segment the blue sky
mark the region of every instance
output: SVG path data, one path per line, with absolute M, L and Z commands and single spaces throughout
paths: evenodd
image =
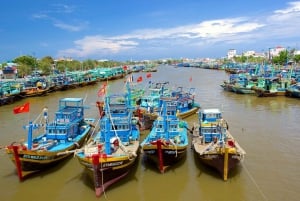
M 49 56 L 54 58 L 63 57 L 69 57 L 80 60 L 90 59 L 137 60 L 172 58 L 218 58 L 226 56 L 228 49 L 236 49 L 238 53 L 249 50 L 254 50 L 258 52 L 266 51 L 270 48 L 280 46 L 299 49 L 300 32 L 299 28 L 300 20 L 300 1 L 268 0 L 254 0 L 250 1 L 236 0 L 229 1 L 177 0 L 62 0 L 7 0 L 0 3 L 1 8 L 0 17 L 0 62 L 11 60 L 22 55 L 31 55 L 38 58 Z

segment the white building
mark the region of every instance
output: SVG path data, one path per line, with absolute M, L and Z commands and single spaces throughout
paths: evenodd
M 236 49 L 229 49 L 227 53 L 227 58 L 230 59 L 232 59 L 235 55 L 236 57 Z
M 279 56 L 280 52 L 282 51 L 286 51 L 286 48 L 279 46 L 278 46 L 274 48 L 269 48 L 269 53 L 270 57 Z
M 251 56 L 255 56 L 256 52 L 252 50 L 251 51 L 247 51 L 242 54 L 247 57 Z

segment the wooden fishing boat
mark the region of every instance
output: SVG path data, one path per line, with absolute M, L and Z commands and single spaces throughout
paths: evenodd
M 22 98 L 19 95 L 21 91 L 23 86 L 21 83 L 14 81 L 8 81 L 4 82 L 0 82 L 0 105 L 10 104 L 20 99 Z
M 187 131 L 187 123 L 179 119 L 176 115 L 177 105 L 176 101 L 169 100 L 164 100 L 163 103 L 162 112 L 158 118 L 154 121 L 153 126 L 150 132 L 142 142 L 140 146 L 142 150 L 145 157 L 155 163 L 161 173 L 165 172 L 167 168 L 179 162 L 186 154 L 189 141 Z
M 260 86 L 255 86 L 251 88 L 257 93 L 255 94 L 259 97 L 268 97 L 281 96 L 285 96 L 286 94 L 286 89 L 290 86 L 291 82 L 290 79 L 287 79 L 278 77 L 272 78 L 261 78 L 264 82 L 264 84 L 259 87 Z
M 168 86 L 170 82 L 151 82 L 148 88 L 143 96 L 136 102 L 137 108 L 135 112 L 135 116 L 137 116 L 142 124 L 142 129 L 149 129 L 151 128 L 154 121 L 158 116 L 158 113 L 161 108 L 162 104 L 161 97 L 169 97 L 171 96 L 171 92 Z
M 198 113 L 199 115 L 199 123 L 195 123 L 193 127 L 192 143 L 192 147 L 199 160 L 205 164 L 214 168 L 221 174 L 223 179 L 226 181 L 228 177 L 228 173 L 241 161 L 242 161 L 246 153 L 241 147 L 228 130 L 228 125 L 226 121 L 222 119 L 222 115 L 219 109 L 204 109 Z
M 183 119 L 194 114 L 200 109 L 200 105 L 199 103 L 195 101 L 195 89 L 196 88 L 192 87 L 187 90 L 184 90 L 183 87 L 178 87 L 177 90 L 173 91 L 171 94 L 171 96 L 176 98 L 177 104 L 177 114 L 176 112 L 177 117 Z
M 42 88 L 34 86 L 30 87 L 26 87 L 20 92 L 20 96 L 23 97 L 29 97 L 42 96 L 47 95 L 48 91 L 48 88 Z
M 138 128 L 138 124 L 137 119 L 133 117 L 133 109 L 130 104 L 130 96 L 128 92 L 124 94 L 107 95 L 104 102 L 98 100 L 97 104 L 100 114 L 100 130 L 93 135 L 86 145 L 79 151 L 77 151 L 76 157 L 78 158 L 79 162 L 84 168 L 93 182 L 97 198 L 110 186 L 126 176 L 131 170 L 137 160 L 139 151 L 139 146 L 140 132 Z M 125 101 L 119 101 L 122 96 Z
M 30 122 L 27 127 L 28 131 L 27 142 L 13 143 L 6 147 L 6 152 L 13 163 L 16 165 L 19 178 L 21 180 L 34 173 L 53 166 L 54 165 L 67 158 L 71 153 L 60 155 L 59 153 L 73 150 L 80 147 L 86 139 L 94 121 L 92 118 L 84 118 L 84 113 L 83 98 L 64 98 L 59 100 L 59 106 L 58 110 L 55 114 L 55 119 L 51 123 L 48 119 L 48 109 L 44 108 L 40 119 L 35 122 Z M 37 129 L 41 129 L 41 134 L 35 137 L 33 135 L 33 130 Z
M 177 104 L 176 114 L 178 118 L 183 119 L 188 117 L 196 113 L 200 108 L 200 104 L 195 101 L 195 88 L 190 88 L 184 91 L 183 87 L 177 87 L 177 89 L 172 91 L 156 93 L 149 96 L 142 96 L 141 101 L 140 108 L 139 106 L 136 114 L 141 120 L 144 129 L 150 129 L 154 121 L 158 116 L 162 107 L 162 103 L 164 99 L 169 100 L 177 101 L 176 106 Z M 162 88 L 159 90 L 166 90 Z

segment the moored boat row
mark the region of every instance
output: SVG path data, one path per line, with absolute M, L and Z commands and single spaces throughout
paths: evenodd
M 52 92 L 58 91 L 62 91 L 93 85 L 100 81 L 104 81 L 120 79 L 124 78 L 128 74 L 133 72 L 132 67 L 122 66 L 124 67 L 102 68 L 98 68 L 91 70 L 86 71 L 82 71 L 66 72 L 62 74 L 55 74 L 47 76 L 29 76 L 24 78 L 16 79 L 0 79 L 0 106 L 3 105 L 10 104 L 18 100 L 29 97 L 40 96 L 44 96 Z
M 297 89 L 300 79 L 300 75 L 298 71 L 296 72 L 292 69 L 294 67 L 276 70 L 275 71 L 274 67 L 269 67 L 270 69 L 263 66 L 258 65 L 254 71 L 247 71 L 237 72 L 229 74 L 229 79 L 223 81 L 220 86 L 226 91 L 233 92 L 239 94 L 253 94 L 259 97 L 265 97 L 286 96 L 298 98 L 299 97 Z
M 69 154 L 74 154 L 89 176 L 94 187 L 96 196 L 100 196 L 112 185 L 126 176 L 137 163 L 140 154 L 153 162 L 160 173 L 165 172 L 184 159 L 189 145 L 193 147 L 197 156 L 198 147 L 203 146 L 205 156 L 212 157 L 210 152 L 215 148 L 220 151 L 214 152 L 215 163 L 210 164 L 217 169 L 223 168 L 222 176 L 225 181 L 230 171 L 243 159 L 245 152 L 229 132 L 227 126 L 221 118 L 222 114 L 219 110 L 217 114 L 206 114 L 207 110 L 200 108 L 200 104 L 195 101 L 195 88 L 185 90 L 181 87 L 175 89 L 165 88 L 162 95 L 160 89 L 157 97 L 158 101 L 156 107 L 147 106 L 144 111 L 155 116 L 148 129 L 144 130 L 147 134 L 142 140 L 140 134 L 144 128 L 144 120 L 140 115 L 145 114 L 141 112 L 142 102 L 135 105 L 132 96 L 139 96 L 141 101 L 144 97 L 144 93 L 133 93 L 133 88 L 129 87 L 128 81 L 125 88 L 126 92 L 109 94 L 105 88 L 101 98 L 96 104 L 99 110 L 99 119 L 84 117 L 83 113 L 84 109 L 81 98 L 70 98 L 62 99 L 54 121 L 48 121 L 48 109 L 43 110 L 41 121 L 43 125 L 33 125 L 29 130 L 44 126 L 48 129 L 45 135 L 35 138 L 28 133 L 28 140 L 19 144 L 6 145 L 7 152 L 21 174 L 23 179 L 29 169 L 43 170 L 39 168 L 42 157 L 56 145 L 61 145 L 55 151 L 53 156 L 46 162 L 58 162 L 57 157 L 66 158 Z M 21 165 L 24 160 L 20 154 L 24 151 L 28 151 L 27 155 L 34 153 L 35 155 L 29 158 L 31 162 L 36 161 L 36 165 L 27 166 Z M 199 122 L 190 129 L 188 123 L 184 120 L 188 115 L 199 115 Z M 75 141 L 75 134 L 70 131 L 86 132 L 90 134 L 85 135 L 84 140 L 79 142 Z M 64 143 L 72 143 L 76 144 L 72 148 L 66 149 Z M 66 129 L 73 123 L 79 127 L 70 130 Z M 77 101 L 81 104 L 70 105 L 65 102 Z M 26 112 L 23 107 L 16 112 Z M 237 158 L 233 163 L 230 158 Z M 205 113 L 207 118 L 202 118 Z M 205 162 L 200 156 L 200 161 Z

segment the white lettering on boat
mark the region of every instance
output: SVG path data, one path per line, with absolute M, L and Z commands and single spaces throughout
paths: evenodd
M 117 162 L 105 163 L 104 162 L 103 167 L 109 167 L 121 165 L 123 164 L 123 161 L 121 161 Z
M 29 155 L 25 154 L 24 153 L 23 158 L 27 159 L 42 160 L 48 160 L 48 157 L 46 156 L 33 155 Z

